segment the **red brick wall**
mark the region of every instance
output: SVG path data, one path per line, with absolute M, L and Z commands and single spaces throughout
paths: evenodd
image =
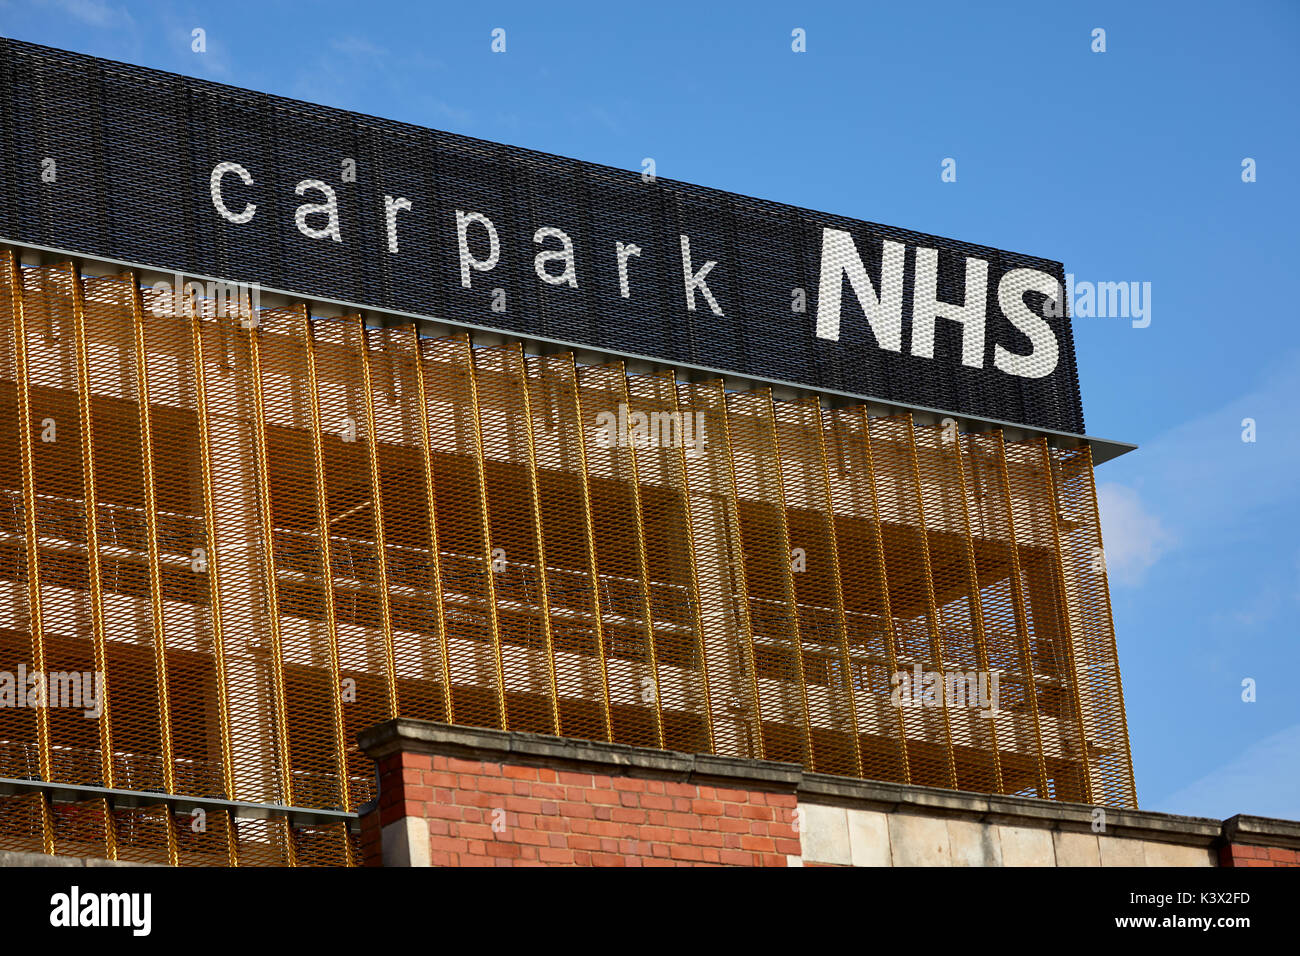
M 1008 825 L 1086 834 L 1087 808 L 1047 804 L 1027 798 L 997 797 L 997 823 L 973 838 L 970 825 L 954 829 L 953 822 L 987 820 L 991 800 L 981 796 L 810 774 L 793 764 L 661 751 L 615 744 L 400 719 L 387 721 L 360 734 L 359 744 L 377 763 L 381 794 L 373 809 L 361 816 L 359 851 L 367 865 L 698 865 L 771 866 L 823 864 L 913 865 L 922 856 L 944 865 L 959 859 L 999 864 L 983 845 L 986 835 L 1005 840 Z M 1125 840 L 1180 844 L 1191 853 L 1157 847 L 1156 859 L 1173 858 L 1193 867 L 1206 865 L 1209 846 L 1220 846 L 1220 866 L 1300 866 L 1300 823 L 1239 814 L 1226 820 L 1186 819 L 1138 811 L 1117 811 L 1116 835 Z M 934 826 L 919 827 L 918 816 L 944 825 L 936 838 Z M 1045 864 L 1057 862 L 1049 841 Z M 862 838 L 844 845 L 854 831 Z
M 717 788 L 700 784 L 566 771 L 399 751 L 379 760 L 380 794 L 378 809 L 362 819 L 362 849 L 367 865 L 380 865 L 380 828 L 410 815 L 428 821 L 431 865 L 607 865 L 616 866 L 687 865 L 786 866 L 788 855 L 800 854 L 800 842 L 794 828 L 795 794 Z
M 371 812 L 361 816 L 359 822 L 358 855 L 358 862 L 364 866 L 382 866 L 382 836 L 379 812 Z
M 1300 867 L 1300 851 L 1296 850 L 1273 847 L 1251 846 L 1239 844 L 1227 844 L 1220 848 L 1220 866 L 1227 867 Z

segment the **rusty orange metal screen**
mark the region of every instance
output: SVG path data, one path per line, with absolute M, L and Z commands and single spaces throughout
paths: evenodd
M 621 365 L 580 366 L 570 354 L 527 355 L 519 343 L 478 348 L 466 335 L 424 339 L 411 327 L 368 328 L 359 316 L 312 318 L 303 306 L 230 314 L 196 295 L 168 301 L 130 276 L 82 277 L 71 264 L 24 268 L 6 251 L 0 274 L 0 672 L 91 675 L 101 691 L 94 717 L 72 706 L 0 706 L 0 777 L 350 812 L 373 797 L 373 769 L 354 744 L 358 731 L 394 716 L 799 763 L 816 772 L 1127 807 L 1136 804 L 1089 452 L 867 413 L 661 374 L 631 374 Z M 217 814 L 203 833 L 159 808 L 57 803 L 36 792 L 0 800 L 3 845 L 174 862 L 349 863 L 354 853 L 342 825 L 303 826 Z

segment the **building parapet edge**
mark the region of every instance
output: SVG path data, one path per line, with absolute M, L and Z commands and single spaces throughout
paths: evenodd
M 377 762 L 398 753 L 430 754 L 486 762 L 544 766 L 551 769 L 713 784 L 734 788 L 796 794 L 802 802 L 890 812 L 904 812 L 1042 829 L 1080 832 L 1093 830 L 1097 807 L 1021 796 L 986 794 L 843 777 L 806 771 L 799 764 L 744 758 L 662 751 L 650 748 L 399 718 L 386 721 L 358 734 L 359 747 Z M 1106 835 L 1210 848 L 1231 844 L 1300 849 L 1300 822 L 1241 814 L 1223 820 L 1103 806 Z

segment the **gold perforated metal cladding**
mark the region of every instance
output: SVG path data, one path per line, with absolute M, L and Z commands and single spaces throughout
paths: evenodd
M 413 328 L 368 329 L 367 334 L 375 441 L 370 452 L 374 454 L 382 513 L 385 563 L 379 583 L 387 597 L 392 633 L 396 710 L 406 717 L 442 721 L 449 721 L 441 567 L 434 504 L 435 494 L 428 442 L 427 409 L 424 403 L 423 376 Z
M 105 681 L 108 692 L 102 702 L 101 731 L 109 735 L 114 756 L 110 785 L 124 789 L 166 791 L 171 789 L 172 756 L 166 709 L 165 634 L 161 633 L 158 592 L 151 543 L 158 539 L 156 518 L 144 486 L 144 449 L 134 315 L 136 287 L 129 277 L 110 277 L 84 281 L 84 330 L 93 455 L 99 561 L 103 607 Z
M 546 551 L 548 608 L 550 615 L 560 733 L 565 736 L 606 741 L 610 739 L 608 682 L 599 599 L 599 589 L 584 436 L 574 361 L 568 354 L 527 358 L 530 415 L 537 469 L 539 517 Z
M 774 403 L 777 449 L 782 472 L 782 487 L 790 547 L 790 568 L 794 587 L 797 628 L 802 648 L 802 668 L 806 685 L 813 766 L 817 771 L 857 776 L 862 769 L 855 702 L 856 691 L 848 649 L 840 565 L 832 512 L 820 404 L 815 400 Z
M 1006 463 L 1020 560 L 1021 588 L 1026 600 L 1029 630 L 1029 659 L 1042 737 L 1042 752 L 1047 776 L 1048 796 L 1062 799 L 1089 800 L 1088 781 L 1079 755 L 1084 752 L 1083 735 L 1073 688 L 1069 623 L 1062 584 L 1054 499 L 1045 444 L 1040 442 L 1006 445 Z
M 700 602 L 699 615 L 713 739 L 713 752 L 729 756 L 761 758 L 764 752 L 760 731 L 760 711 L 744 564 L 734 558 L 742 552 L 735 479 L 728 437 L 726 399 L 722 381 L 679 385 L 679 409 L 696 423 L 697 435 L 703 438 L 702 452 L 684 455 L 694 574 Z
M 812 765 L 808 701 L 793 582 L 780 462 L 771 394 L 766 391 L 727 394 L 727 428 L 736 486 L 737 504 L 760 711 L 762 744 L 765 758 Z
M 1017 584 L 1021 579 L 1019 549 L 1011 512 L 1011 498 L 1002 435 L 994 433 L 964 436 L 968 497 L 974 557 L 980 588 L 980 604 L 983 614 L 986 655 L 990 667 L 1000 672 L 1000 705 L 1007 715 L 998 721 L 999 758 L 1006 792 L 1046 796 L 1047 783 L 1024 592 Z
M 43 668 L 40 615 L 41 609 L 31 452 L 31 443 L 22 439 L 32 431 L 27 373 L 25 324 L 19 307 L 22 298 L 14 292 L 19 279 L 16 265 L 10 257 L 0 267 L 5 273 L 0 288 L 0 513 L 0 576 L 10 610 L 0 630 L 0 654 L 7 668 L 22 660 Z M 38 741 L 46 740 L 43 726 L 38 727 L 38 717 L 43 722 L 49 711 L 12 707 L 0 708 L 0 774 L 12 778 L 39 778 L 49 767 L 41 760 L 46 749 Z M 0 835 L 9 832 L 10 816 L 0 823 Z
M 868 425 L 885 564 L 886 589 L 893 621 L 898 671 L 944 675 L 942 643 L 933 587 L 929 546 L 922 505 L 921 486 L 912 420 L 907 417 L 872 418 Z M 946 707 L 901 706 L 907 749 L 910 782 L 929 786 L 956 787 L 956 775 L 950 716 Z M 920 690 L 913 686 L 914 701 Z
M 53 853 L 58 856 L 112 858 L 115 854 L 115 840 L 109 821 L 109 812 L 105 799 L 100 798 L 78 803 L 53 802 L 48 806 L 54 835 Z
M 505 722 L 510 729 L 556 734 L 558 727 L 554 689 L 554 665 L 545 550 L 542 545 L 540 510 L 529 395 L 521 349 L 514 347 L 475 350 L 472 360 L 477 393 L 491 554 L 490 571 L 496 596 L 500 662 L 505 698 Z
M 358 315 L 344 319 L 313 322 L 309 325 L 320 422 L 320 457 L 324 478 L 320 526 L 330 542 L 328 575 L 332 581 L 333 611 L 339 675 L 338 707 L 342 715 L 341 743 L 345 748 L 349 790 L 357 787 L 358 793 L 339 795 L 337 807 L 367 801 L 374 795 L 372 763 L 354 744 L 358 732 L 396 715 L 395 701 L 390 699 L 392 630 L 387 588 L 383 586 L 380 550 L 382 543 L 382 501 L 377 499 L 371 457 L 373 447 L 372 394 L 364 328 Z
M 112 824 L 116 846 L 116 858 L 121 861 L 144 863 L 164 864 L 172 862 L 176 851 L 169 812 L 165 804 L 145 807 L 114 808 L 112 815 Z
M 654 747 L 663 746 L 661 696 L 658 685 L 646 575 L 646 554 L 634 449 L 628 442 L 619 440 L 619 420 L 627 421 L 628 392 L 622 366 L 610 365 L 578 368 L 578 392 L 582 410 L 594 544 L 609 695 L 611 738 L 614 742 Z
M 636 459 L 637 481 L 645 555 L 645 570 L 653 630 L 654 652 L 665 748 L 688 752 L 711 751 L 710 712 L 704 654 L 701 642 L 701 611 L 693 560 L 694 548 L 687 504 L 685 460 L 688 453 L 697 455 L 695 419 L 683 419 L 678 407 L 675 379 L 670 375 L 634 375 L 627 378 L 631 438 Z
M 21 268 L 7 255 L 0 270 L 0 634 L 0 668 L 103 674 L 101 716 L 66 707 L 0 708 L 0 770 L 3 776 L 324 809 L 355 809 L 372 796 L 373 769 L 354 744 L 357 732 L 391 715 L 796 763 L 824 773 L 1126 806 L 1135 801 L 1089 451 L 1022 442 L 805 401 L 774 401 L 769 391 L 727 392 L 722 381 L 677 384 L 671 374 L 629 375 L 621 365 L 578 366 L 570 354 L 527 356 L 518 344 L 476 348 L 466 336 L 419 338 L 411 326 L 366 329 L 358 316 L 310 319 L 302 306 L 229 316 L 201 297 L 140 290 L 132 276 L 79 277 L 69 265 Z M 351 837 L 333 825 L 294 831 L 282 817 L 258 822 L 213 812 L 203 832 L 161 809 L 54 803 L 34 794 L 0 801 L 11 843 L 144 860 L 279 865 L 354 860 Z M 995 719 L 969 706 L 894 706 L 898 672 L 953 679 L 997 672 L 999 697 Z
M 254 332 L 213 316 L 205 303 L 191 299 L 179 304 L 183 318 L 166 320 L 168 325 L 189 322 L 196 427 L 190 434 L 189 468 L 175 475 L 178 495 L 197 492 L 203 504 L 192 513 L 203 522 L 187 556 L 186 571 L 206 578 L 208 617 L 214 651 L 214 678 L 218 687 L 215 728 L 207 752 L 220 754 L 221 795 L 260 803 L 291 800 L 283 733 L 279 631 L 270 496 L 263 491 L 268 487 L 266 440 L 260 383 L 258 338 Z
M 888 589 L 885 584 L 884 555 L 871 444 L 868 434 L 868 420 L 862 408 L 828 410 L 824 415 L 829 477 L 845 613 L 846 639 L 850 656 L 863 773 L 864 777 L 910 782 L 905 727 L 901 709 L 891 704 L 891 678 L 898 670 L 898 649 Z
M 46 815 L 48 809 L 43 794 L 34 792 L 0 797 L 0 849 L 31 853 L 52 852 L 46 845 Z
M 1075 689 L 1083 731 L 1089 799 L 1110 805 L 1136 805 L 1131 757 L 1105 565 L 1090 448 L 1066 450 L 1045 449 L 1050 456 L 1058 519 L 1058 553 L 1062 561 L 1064 587 L 1070 615 L 1069 626 L 1074 645 L 1073 666 Z
M 933 600 L 938 631 L 939 671 L 955 675 L 944 692 L 965 694 L 978 688 L 961 679 L 963 675 L 989 672 L 984 626 L 975 573 L 965 481 L 965 466 L 960 437 L 955 427 L 941 425 L 913 428 L 920 492 L 920 515 L 926 539 Z M 996 722 L 976 706 L 946 707 L 954 753 L 954 768 L 959 789 L 981 792 L 1000 792 L 1002 788 Z
M 505 725 L 501 670 L 501 654 L 490 543 L 487 530 L 487 504 L 475 389 L 470 364 L 470 346 L 466 337 L 435 340 L 425 339 L 419 341 L 435 501 L 435 518 L 441 556 L 442 593 L 450 686 L 450 719 L 453 723 L 502 729 Z
M 271 649 L 271 667 L 279 666 L 287 726 L 275 730 L 285 733 L 291 802 L 306 806 L 335 807 L 343 803 L 343 781 L 339 759 L 343 732 L 336 719 L 342 687 L 338 667 L 338 639 L 334 589 L 326 585 L 332 575 L 332 555 L 324 546 L 328 533 L 328 503 L 320 469 L 329 437 L 324 434 L 316 382 L 314 349 L 305 314 L 296 310 L 262 315 L 256 335 L 261 377 L 252 384 L 262 392 L 264 443 L 272 534 L 271 565 L 274 574 L 279 653 Z

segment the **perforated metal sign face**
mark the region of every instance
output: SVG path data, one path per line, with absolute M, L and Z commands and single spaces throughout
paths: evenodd
M 825 214 L 74 54 L 2 40 L 0 227 L 6 239 L 408 313 L 684 365 L 1073 433 L 1084 432 L 1071 329 L 1064 311 L 1060 263 Z

